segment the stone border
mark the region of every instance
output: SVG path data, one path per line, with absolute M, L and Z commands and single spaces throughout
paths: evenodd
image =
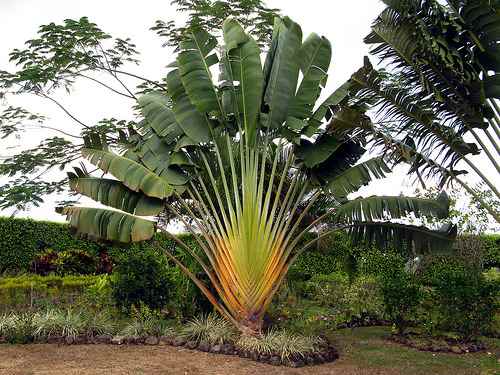
M 52 336 L 45 338 L 36 338 L 33 343 L 38 344 L 78 345 L 91 344 L 126 345 L 172 346 L 177 347 L 183 347 L 190 350 L 194 350 L 222 355 L 232 355 L 275 366 L 300 367 L 316 365 L 335 361 L 339 357 L 338 352 L 332 345 L 326 344 L 319 348 L 319 351 L 308 353 L 303 356 L 292 357 L 286 360 L 282 360 L 277 354 L 262 354 L 241 350 L 232 344 L 213 345 L 203 342 L 199 343 L 179 337 L 161 336 L 133 337 L 105 335 L 91 336 L 80 335 L 76 336 Z M 6 343 L 6 339 L 0 336 L 0 344 Z
M 336 326 L 336 329 L 357 328 L 360 328 L 378 326 L 391 326 L 392 324 L 393 323 L 388 320 L 378 319 L 367 317 L 365 318 L 355 319 L 349 320 L 351 321 L 341 323 Z
M 473 353 L 483 351 L 487 348 L 483 342 L 477 341 L 465 343 L 466 342 L 449 342 L 444 339 L 442 341 L 446 342 L 446 346 L 437 344 L 435 339 L 418 336 L 419 340 L 424 340 L 424 342 L 415 342 L 411 336 L 391 335 L 389 338 L 390 341 L 412 348 L 416 349 L 420 351 L 460 354 Z

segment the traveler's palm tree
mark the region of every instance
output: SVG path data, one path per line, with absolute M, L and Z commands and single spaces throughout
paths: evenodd
M 448 201 L 444 195 L 437 200 L 382 196 L 349 200 L 347 196 L 375 179 L 384 177 L 391 171 L 382 158 L 374 158 L 359 162 L 365 153 L 363 132 L 367 119 L 363 116 L 353 116 L 347 107 L 349 81 L 319 105 L 315 105 L 325 84 L 331 57 L 331 47 L 326 39 L 313 34 L 303 41 L 300 27 L 289 19 L 276 20 L 272 42 L 262 67 L 260 48 L 235 20 L 228 19 L 223 26 L 224 45 L 217 49 L 217 40 L 202 30 L 190 32 L 179 46 L 179 53 L 168 74 L 166 92 L 150 92 L 139 99 L 143 120 L 140 127 L 122 135 L 123 153 L 113 152 L 98 136 L 87 138 L 83 156 L 113 178 L 92 177 L 80 168 L 69 175 L 72 189 L 114 209 L 67 207 L 62 209 L 78 233 L 94 238 L 125 242 L 150 240 L 158 229 L 166 232 L 165 218 L 175 218 L 193 233 L 201 252 L 187 246 L 182 240 L 167 232 L 180 246 L 200 263 L 211 283 L 210 287 L 203 283 L 165 248 L 166 255 L 192 279 L 221 314 L 231 321 L 244 333 L 255 334 L 260 331 L 264 313 L 293 261 L 314 242 L 305 242 L 304 235 L 317 230 L 327 220 L 329 230 L 347 230 L 355 239 L 395 244 L 412 243 L 415 249 L 429 249 L 431 244 L 443 248 L 454 238 L 453 227 L 435 231 L 390 221 L 411 214 L 447 217 Z M 213 74 L 218 65 L 220 78 L 214 83 Z

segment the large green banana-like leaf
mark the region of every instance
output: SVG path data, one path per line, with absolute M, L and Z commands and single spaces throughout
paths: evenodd
M 325 161 L 341 146 L 342 142 L 336 137 L 327 135 L 324 135 L 313 143 L 307 140 L 303 139 L 301 145 L 297 149 L 296 153 L 298 158 L 303 161 L 306 167 L 311 168 Z
M 472 29 L 474 33 L 478 36 L 483 48 L 487 48 L 488 44 L 493 44 L 500 40 L 500 5 L 498 1 L 482 0 L 471 0 L 463 2 L 465 3 L 460 12 L 461 15 L 464 20 Z
M 333 218 L 335 222 L 345 222 L 350 223 L 363 221 L 384 220 L 402 218 L 406 217 L 412 213 L 417 217 L 430 216 L 442 219 L 447 217 L 449 209 L 449 201 L 446 194 L 442 193 L 437 200 L 410 197 L 394 196 L 373 196 L 365 198 L 359 198 L 349 201 L 336 209 Z
M 347 132 L 358 128 L 365 129 L 369 129 L 371 124 L 370 118 L 364 114 L 364 113 L 357 109 L 343 106 L 335 115 L 329 123 L 327 128 L 327 132 L 333 134 L 337 135 L 341 135 Z
M 73 173 L 68 173 L 69 179 L 69 184 L 71 189 L 105 205 L 133 214 L 140 216 L 154 216 L 160 213 L 164 206 L 161 199 L 153 198 L 146 196 L 139 192 L 135 192 L 129 189 L 119 181 L 115 180 L 85 176 L 81 177 Z
M 173 192 L 172 187 L 164 180 L 137 162 L 122 156 L 117 155 L 109 151 L 91 148 L 82 148 L 82 155 L 86 158 L 93 164 L 97 166 L 105 173 L 109 173 L 122 182 L 125 186 L 134 191 L 141 191 L 150 197 L 162 199 L 170 196 Z
M 378 179 L 385 178 L 392 170 L 387 166 L 382 157 L 375 157 L 350 168 L 328 181 L 326 188 L 336 199 L 340 201 L 345 199 L 348 194 L 358 191 L 362 186 L 366 185 L 374 179 Z
M 200 113 L 190 100 L 181 81 L 179 70 L 175 69 L 167 75 L 167 83 L 168 91 L 173 103 L 173 111 L 177 122 L 189 139 L 197 143 L 203 143 L 208 141 L 210 132 L 209 123 L 205 114 Z
M 498 45 L 488 46 L 485 51 L 478 52 L 479 61 L 485 69 L 500 72 L 500 45 L 496 44 Z
M 444 225 L 440 230 L 431 230 L 423 226 L 417 226 L 388 222 L 357 222 L 348 227 L 347 231 L 354 243 L 372 243 L 378 247 L 385 248 L 392 246 L 398 250 L 413 243 L 415 251 L 419 253 L 427 253 L 431 252 L 435 254 L 439 252 L 444 252 L 450 249 L 456 239 L 457 231 L 456 226 L 448 225 Z
M 271 42 L 267 55 L 266 53 L 265 62 L 263 68 L 264 84 L 264 88 L 263 92 L 265 93 L 269 84 L 274 61 L 276 54 L 278 50 L 278 43 L 280 30 L 280 26 L 283 22 L 281 18 L 277 17 L 274 20 L 273 32 L 272 35 Z
M 279 30 L 274 36 L 276 49 L 269 52 L 264 69 L 266 81 L 265 88 L 264 101 L 269 108 L 269 112 L 266 118 L 266 126 L 274 128 L 279 128 L 284 123 L 288 116 L 288 111 L 291 101 L 295 94 L 300 69 L 299 60 L 299 54 L 302 42 L 302 32 L 300 26 L 292 21 L 288 18 L 284 18 L 277 26 Z M 268 77 L 266 74 L 269 69 L 270 69 Z
M 472 32 L 479 38 L 479 60 L 485 69 L 493 70 L 496 74 L 483 79 L 484 90 L 486 98 L 500 99 L 500 60 L 500 2 L 495 0 L 494 1 L 486 0 L 478 0 L 470 1 L 465 1 L 460 13 L 466 24 L 472 28 Z
M 381 44 L 373 50 L 372 53 L 376 54 L 386 49 L 386 46 L 389 45 L 394 49 L 401 58 L 411 65 L 413 56 L 419 47 L 418 43 L 415 43 L 414 36 L 414 31 L 411 24 L 407 23 L 400 24 L 394 21 L 394 13 L 391 8 L 386 8 L 379 16 L 376 23 L 372 26 L 372 33 L 365 38 L 365 43 L 370 44 Z
M 353 86 L 353 82 L 349 80 L 342 85 L 333 92 L 317 109 L 309 120 L 308 125 L 303 135 L 310 136 L 314 135 L 323 122 L 323 120 L 328 113 L 329 107 L 338 105 L 345 100 Z
M 330 64 L 332 52 L 330 42 L 325 38 L 313 33 L 306 39 L 301 48 L 299 53 L 300 69 L 303 75 L 303 78 L 296 94 L 292 101 L 289 111 L 288 116 L 293 118 L 302 119 L 306 119 L 311 117 L 316 102 L 326 82 L 327 75 Z
M 248 135 L 248 139 L 254 140 L 255 130 L 262 100 L 263 80 L 263 75 L 260 57 L 260 50 L 257 44 L 253 38 L 245 33 L 243 29 L 238 22 L 232 19 L 228 19 L 224 24 L 224 38 L 229 64 L 230 72 L 232 80 L 239 82 L 238 91 L 238 101 L 239 111 L 243 119 L 244 128 Z M 231 82 L 231 87 L 235 86 Z
M 432 151 L 440 153 L 441 164 L 447 163 L 447 166 L 452 167 L 464 156 L 468 154 L 479 154 L 478 146 L 473 143 L 466 143 L 461 135 L 456 132 L 451 126 L 440 123 L 432 110 L 423 99 L 415 95 L 407 88 L 397 84 L 385 82 L 381 73 L 373 68 L 369 60 L 365 59 L 365 66 L 351 77 L 359 87 L 364 87 L 361 97 L 377 98 L 377 105 L 379 113 L 383 113 L 386 121 L 393 121 L 398 123 L 398 131 L 419 140 L 420 145 L 427 147 L 432 144 Z
M 180 52 L 177 58 L 177 65 L 179 69 L 180 78 L 191 103 L 195 106 L 197 110 L 203 114 L 208 112 L 215 111 L 223 112 L 217 93 L 212 81 L 210 70 L 210 66 L 218 62 L 218 58 L 215 54 L 210 56 L 207 55 L 214 49 L 217 44 L 216 39 L 204 31 L 186 33 L 184 41 L 180 45 Z
M 65 207 L 57 210 L 60 213 L 66 215 L 70 226 L 76 229 L 77 233 L 81 235 L 85 235 L 93 239 L 97 239 L 122 242 L 124 243 L 137 242 L 151 239 L 155 232 L 155 223 L 151 221 L 140 218 L 117 211 L 96 208 L 76 207 Z
M 486 77 L 483 81 L 485 94 L 487 98 L 491 98 L 500 99 L 500 74 L 495 74 L 497 75 Z
M 151 134 L 147 139 L 139 144 L 135 152 L 142 164 L 172 185 L 178 186 L 183 185 L 188 181 L 187 175 L 180 169 L 176 166 L 190 164 L 183 152 L 179 151 L 174 151 L 174 146 L 165 144 L 156 134 Z
M 311 177 L 319 181 L 322 185 L 326 184 L 350 168 L 355 166 L 366 152 L 366 149 L 362 147 L 360 143 L 350 140 L 346 141 L 345 139 L 340 142 L 340 144 L 326 160 L 309 171 L 311 173 Z
M 142 113 L 146 120 L 142 125 L 142 127 L 147 129 L 151 128 L 163 141 L 169 144 L 179 137 L 184 134 L 183 130 L 176 122 L 174 114 L 170 108 L 171 104 L 169 98 L 164 94 L 157 92 L 151 92 L 139 97 L 138 100 Z

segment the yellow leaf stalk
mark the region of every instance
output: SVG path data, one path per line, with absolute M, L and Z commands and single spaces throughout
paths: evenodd
M 307 191 L 307 183 L 301 175 L 294 176 L 291 167 L 294 161 L 291 155 L 280 165 L 281 171 L 277 171 L 279 155 L 283 145 L 263 145 L 259 147 L 249 147 L 247 142 L 240 142 L 240 150 L 237 162 L 227 135 L 224 155 L 228 160 L 223 161 L 220 146 L 215 142 L 217 161 L 217 175 L 205 156 L 201 155 L 207 178 L 198 173 L 196 184 L 192 183 L 187 193 L 194 204 L 194 209 L 184 199 L 180 199 L 184 207 L 194 219 L 193 225 L 182 220 L 195 237 L 205 254 L 209 264 L 198 260 L 207 273 L 220 300 L 214 303 L 215 297 L 210 291 L 204 290 L 216 309 L 237 325 L 242 332 L 249 334 L 259 334 L 261 329 L 264 313 L 287 272 L 294 254 L 298 251 L 297 246 L 305 231 L 298 233 L 299 224 L 314 200 L 298 215 L 297 210 Z M 274 159 L 269 161 L 270 147 L 276 147 Z M 224 163 L 230 163 L 230 177 L 226 176 Z M 291 176 L 292 183 L 284 186 Z

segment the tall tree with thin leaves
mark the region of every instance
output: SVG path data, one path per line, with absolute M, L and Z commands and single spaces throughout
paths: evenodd
M 357 105 L 366 104 L 376 112 L 374 122 L 379 125 L 372 128 L 376 145 L 382 146 L 386 155 L 393 156 L 392 161 L 410 163 L 410 174 L 414 174 L 425 188 L 425 180 L 437 180 L 441 188 L 450 183 L 459 184 L 480 203 L 496 221 L 500 223 L 500 211 L 482 196 L 481 190 L 487 189 L 496 200 L 500 201 L 498 182 L 500 178 L 500 73 L 500 2 L 496 0 L 450 0 L 446 2 L 435 0 L 383 0 L 388 6 L 372 24 L 372 32 L 365 38 L 365 42 L 373 47 L 372 54 L 381 60 L 381 64 L 387 70 L 377 69 L 367 60 L 362 68 L 351 77 L 356 84 L 352 91 L 357 93 Z M 475 188 L 465 174 L 470 174 L 482 183 L 480 189 Z M 473 158 L 482 154 L 486 168 L 481 168 Z

